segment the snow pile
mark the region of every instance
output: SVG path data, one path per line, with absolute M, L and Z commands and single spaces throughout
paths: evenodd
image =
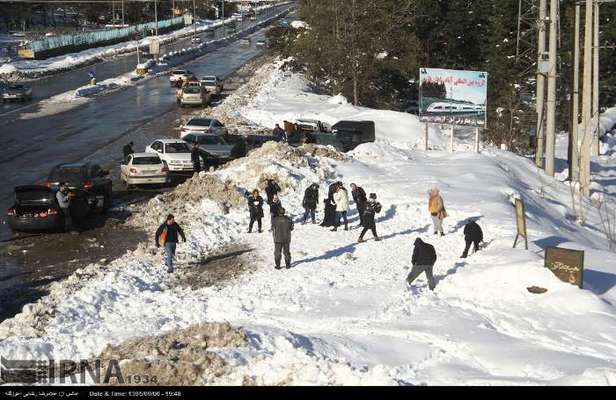
M 291 27 L 295 29 L 309 29 L 309 25 L 304 21 L 298 20 L 296 20 L 291 22 Z
M 616 126 L 616 107 L 612 107 L 607 109 L 604 113 L 601 114 L 600 119 L 600 131 L 602 135 L 608 132 Z

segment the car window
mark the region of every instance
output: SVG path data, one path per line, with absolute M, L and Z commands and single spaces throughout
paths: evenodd
M 185 136 L 184 136 L 183 140 L 189 143 L 193 143 L 194 141 L 194 135 L 190 134 L 189 134 Z
M 166 144 L 166 153 L 190 153 L 190 149 L 186 143 L 176 142 L 178 143 L 170 143 Z
M 161 142 L 157 141 L 152 145 L 152 149 L 157 150 L 155 151 L 159 151 L 162 150 L 162 146 Z
M 171 72 L 175 75 L 180 75 L 185 73 L 187 71 L 181 70 L 178 70 Z
M 199 94 L 201 91 L 199 87 L 195 86 L 189 86 L 184 89 L 184 93 L 193 94 Z
M 133 165 L 152 165 L 161 164 L 161 161 L 159 157 L 151 156 L 144 156 L 142 157 L 135 157 L 132 162 Z
M 215 120 L 214 120 L 212 124 L 213 127 L 222 127 L 222 125 L 219 121 Z
M 209 127 L 212 121 L 211 119 L 199 118 L 194 118 L 190 120 L 189 120 L 187 124 L 187 125 L 192 126 L 202 126 Z

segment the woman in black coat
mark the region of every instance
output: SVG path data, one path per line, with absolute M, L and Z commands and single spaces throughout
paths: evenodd
M 258 233 L 262 232 L 262 219 L 264 215 L 263 210 L 263 198 L 259 194 L 259 192 L 256 188 L 251 194 L 247 196 L 250 216 L 250 221 L 249 225 L 248 234 L 252 232 L 253 225 L 256 220 L 258 224 Z
M 335 218 L 336 211 L 336 207 L 333 201 L 333 197 L 339 185 L 339 181 L 330 185 L 328 192 L 328 197 L 324 201 L 324 218 L 321 226 L 325 227 L 336 226 L 336 216 Z

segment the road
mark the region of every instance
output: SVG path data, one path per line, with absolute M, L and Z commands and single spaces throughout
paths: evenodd
M 31 112 L 37 108 L 37 103 L 51 97 L 88 84 L 89 82 L 88 71 L 94 71 L 99 82 L 103 80 L 115 77 L 132 71 L 137 63 L 136 51 L 122 55 L 119 55 L 102 62 L 32 81 L 27 84 L 33 87 L 33 101 L 26 104 L 20 103 L 0 103 L 0 126 L 16 119 L 22 113 Z M 275 9 L 269 9 L 259 14 L 257 21 L 251 21 L 247 18 L 240 22 L 236 22 L 235 26 L 237 30 L 247 29 L 281 11 L 286 7 L 281 6 Z M 198 34 L 203 42 L 224 37 L 233 26 L 230 24 L 218 27 L 212 30 L 204 31 Z M 162 46 L 161 51 L 166 52 L 174 51 L 191 46 L 191 37 L 185 37 Z M 213 46 L 214 50 L 218 46 Z
M 0 188 L 0 209 L 5 211 L 12 201 L 14 186 L 42 182 L 54 165 L 64 162 L 77 162 L 115 141 L 164 115 L 177 107 L 174 92 L 166 76 L 148 80 L 139 85 L 96 98 L 90 102 L 66 112 L 37 118 L 19 119 L 12 120 L 1 126 L 0 169 L 11 172 L 4 175 L 5 184 Z M 247 62 L 262 53 L 262 49 L 255 47 L 255 41 L 264 37 L 265 31 L 261 30 L 251 35 L 253 45 L 249 48 L 241 46 L 239 42 L 233 42 L 184 65 L 199 76 L 211 74 L 225 77 Z M 10 237 L 10 232 L 4 224 L 0 228 L 0 240 Z M 171 127 L 167 126 L 167 135 L 172 134 Z M 4 211 L 1 218 L 5 218 Z

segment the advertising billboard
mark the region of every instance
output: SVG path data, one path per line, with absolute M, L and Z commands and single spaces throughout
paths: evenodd
M 479 127 L 486 127 L 487 83 L 487 72 L 425 68 L 420 68 L 419 102 L 419 115 L 422 122 Z

